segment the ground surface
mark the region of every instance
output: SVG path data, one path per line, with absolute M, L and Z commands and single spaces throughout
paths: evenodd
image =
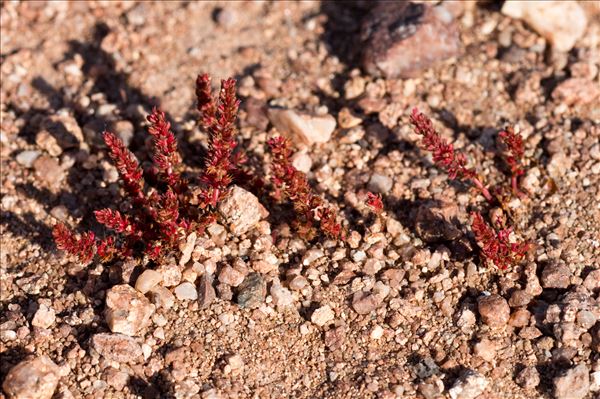
M 294 397 L 298 398 L 443 397 L 467 369 L 479 373 L 488 384 L 481 398 L 519 398 L 552 397 L 556 377 L 577 365 L 585 365 L 588 373 L 600 371 L 598 309 L 598 284 L 590 276 L 600 263 L 600 117 L 598 105 L 551 94 L 560 83 L 591 63 L 590 85 L 597 85 L 600 56 L 598 17 L 592 14 L 586 35 L 569 54 L 552 54 L 538 35 L 493 7 L 470 8 L 458 17 L 463 54 L 413 79 L 377 79 L 358 70 L 356 37 L 361 9 L 311 2 L 230 2 L 218 5 L 207 2 L 120 3 L 2 2 L 1 52 L 2 188 L 0 331 L 0 381 L 12 366 L 31 354 L 48 356 L 62 368 L 58 395 L 81 397 Z M 83 270 L 53 247 L 51 228 L 58 221 L 94 228 L 92 210 L 116 204 L 118 185 L 98 135 L 107 125 L 125 136 L 134 131 L 129 147 L 144 161 L 148 161 L 143 116 L 158 103 L 173 121 L 190 174 L 201 168 L 206 135 L 197 128 L 194 107 L 194 78 L 202 71 L 219 78 L 236 76 L 242 100 L 334 115 L 346 106 L 363 120 L 352 132 L 338 127 L 329 142 L 306 149 L 312 165 L 308 175 L 314 188 L 340 209 L 348 227 L 360 236 L 355 244 L 318 241 L 309 245 L 285 232 L 280 208 L 261 198 L 267 208 L 279 268 L 264 275 L 269 287 L 278 279 L 293 292 L 293 304 L 283 310 L 273 305 L 270 294 L 257 310 L 240 309 L 222 284 L 216 301 L 203 310 L 196 301 L 176 301 L 171 310 L 158 309 L 152 323 L 135 338 L 145 348 L 144 359 L 110 363 L 89 348 L 92 335 L 109 330 L 103 315 L 106 291 L 117 282 L 107 267 L 95 263 Z M 497 131 L 507 123 L 516 124 L 526 138 L 529 196 L 515 207 L 517 233 L 536 245 L 526 263 L 506 272 L 483 264 L 469 229 L 469 210 L 490 208 L 465 185 L 448 182 L 416 144 L 407 119 L 414 105 L 430 114 L 441 133 L 467 152 L 488 183 L 504 180 L 495 142 Z M 268 162 L 263 148 L 272 128 L 265 116 L 255 109 L 241 112 L 242 142 L 256 166 Z M 478 298 L 491 293 L 510 299 L 512 320 L 498 329 L 485 324 L 478 311 Z M 218 270 L 258 240 L 257 234 L 216 241 L 223 251 L 213 251 Z M 375 310 L 361 316 L 352 305 L 357 292 L 382 289 L 390 291 Z M 363 207 L 366 187 L 383 190 L 386 213 L 378 223 Z M 47 328 L 31 325 L 40 304 L 55 310 L 56 318 Z M 543 278 L 543 269 L 565 264 L 565 287 Z M 334 318 L 322 327 L 310 321 L 315 310 L 327 305 L 333 310 Z M 446 218 L 441 227 L 419 224 L 431 208 Z M 523 370 L 540 375 L 540 384 L 525 384 Z M 365 257 L 382 261 L 375 271 L 365 269 Z M 565 306 L 593 313 L 568 318 Z M 306 278 L 305 288 L 288 284 L 297 274 Z M 512 298 L 518 289 L 530 296 L 523 303 Z M 27 159 L 22 151 L 37 151 L 35 162 Z M 567 294 L 580 295 L 576 306 Z M 115 376 L 128 376 L 121 385 Z M 456 229 L 459 238 L 448 239 Z

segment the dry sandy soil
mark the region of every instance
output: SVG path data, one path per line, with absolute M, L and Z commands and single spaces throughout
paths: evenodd
M 55 397 L 348 398 L 594 398 L 600 388 L 600 206 L 600 112 L 597 95 L 600 48 L 599 6 L 587 3 L 588 27 L 571 52 L 553 52 L 543 38 L 521 21 L 503 15 L 498 4 L 452 6 L 460 37 L 461 53 L 409 79 L 380 78 L 361 70 L 360 20 L 366 12 L 364 3 L 272 2 L 25 2 L 2 1 L 1 37 L 1 136 L 0 379 L 9 395 L 9 370 L 23 360 L 46 355 L 58 366 Z M 347 243 L 321 239 L 306 244 L 287 225 L 289 208 L 275 204 L 266 192 L 258 196 L 270 214 L 259 229 L 237 236 L 217 229 L 200 241 L 183 277 L 197 285 L 211 264 L 215 269 L 216 300 L 206 307 L 198 300 L 176 300 L 171 308 L 158 306 L 147 325 L 126 342 L 133 350 L 116 356 L 93 338 L 110 331 L 105 316 L 107 290 L 122 282 L 124 265 L 93 263 L 84 268 L 54 247 L 51 230 L 58 221 L 103 233 L 91 211 L 119 204 L 119 186 L 99 134 L 106 126 L 117 131 L 142 162 L 149 162 L 145 115 L 158 104 L 171 118 L 189 175 L 200 171 L 207 136 L 196 124 L 194 80 L 203 71 L 215 78 L 237 77 L 242 105 L 239 140 L 257 171 L 268 178 L 266 140 L 275 134 L 264 107 L 282 106 L 336 118 L 339 124 L 326 143 L 306 146 L 298 159 L 314 189 L 336 207 L 352 237 Z M 522 181 L 527 197 L 509 204 L 517 234 L 535 245 L 522 264 L 501 271 L 480 258 L 470 227 L 470 211 L 493 209 L 467 184 L 452 181 L 433 164 L 409 125 L 410 111 L 415 105 L 431 116 L 442 135 L 464 150 L 488 184 L 504 182 L 507 170 L 498 155 L 497 134 L 506 124 L 516 125 L 525 138 L 527 172 Z M 220 273 L 232 264 L 244 275 L 256 269 L 268 290 L 254 309 L 240 308 L 237 286 Z M 364 207 L 366 190 L 382 191 L 386 211 L 378 220 Z M 275 258 L 276 267 L 266 271 L 256 259 Z M 360 119 L 355 123 L 342 119 L 348 110 Z M 490 313 L 484 301 L 494 297 Z

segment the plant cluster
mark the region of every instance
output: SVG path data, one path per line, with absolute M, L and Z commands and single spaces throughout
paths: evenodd
M 106 208 L 94 212 L 97 222 L 117 234 L 98 241 L 91 230 L 78 235 L 60 222 L 54 227 L 53 234 L 57 247 L 76 257 L 83 263 L 88 263 L 97 255 L 103 261 L 112 260 L 115 256 L 126 257 L 140 252 L 152 259 L 158 259 L 177 247 L 192 231 L 201 231 L 215 219 L 215 207 L 224 199 L 232 183 L 245 184 L 260 188 L 261 182 L 243 168 L 246 158 L 244 152 L 236 151 L 238 131 L 235 124 L 240 102 L 236 96 L 236 81 L 231 78 L 222 81 L 220 91 L 216 99 L 211 93 L 211 78 L 206 74 L 197 76 L 196 85 L 197 109 L 200 114 L 199 124 L 208 134 L 208 147 L 203 170 L 191 184 L 182 175 L 183 167 L 176 140 L 164 113 L 155 108 L 147 118 L 149 124 L 148 133 L 153 137 L 152 169 L 144 172 L 135 156 L 115 134 L 107 131 L 102 134 L 110 157 L 118 171 L 127 200 L 118 210 Z M 336 219 L 336 212 L 325 204 L 322 198 L 314 194 L 305 175 L 292 166 L 290 158 L 292 154 L 289 142 L 279 136 L 269 141 L 273 156 L 273 182 L 278 200 L 288 199 L 293 205 L 296 215 L 295 225 L 303 238 L 313 239 L 319 230 L 329 238 L 344 238 L 345 234 Z M 145 175 L 154 178 L 145 179 Z
M 215 208 L 224 199 L 233 183 L 243 184 L 256 179 L 243 167 L 246 158 L 243 152 L 236 151 L 237 140 L 236 118 L 240 103 L 236 96 L 236 84 L 234 79 L 223 79 L 218 97 L 212 96 L 210 76 L 203 74 L 196 79 L 197 108 L 200 114 L 200 125 L 208 134 L 208 147 L 203 170 L 191 183 L 183 177 L 183 164 L 171 126 L 163 112 L 155 108 L 147 118 L 149 123 L 148 132 L 153 138 L 152 169 L 144 172 L 135 156 L 114 133 L 104 131 L 103 137 L 110 158 L 114 163 L 119 174 L 125 195 L 125 202 L 117 209 L 101 209 L 94 212 L 97 222 L 117 234 L 99 240 L 91 230 L 78 235 L 61 223 L 54 227 L 53 234 L 57 247 L 75 256 L 83 263 L 88 263 L 97 255 L 103 261 L 142 253 L 154 261 L 177 248 L 192 231 L 201 231 L 216 219 Z M 267 142 L 272 156 L 271 173 L 274 198 L 279 201 L 287 200 L 292 205 L 295 215 L 292 225 L 302 237 L 308 240 L 315 238 L 319 232 L 331 239 L 345 239 L 346 233 L 337 219 L 335 210 L 326 204 L 322 197 L 314 193 L 305 174 L 297 170 L 291 163 L 292 153 L 290 141 L 282 137 L 274 137 Z M 422 136 L 422 146 L 432 153 L 435 164 L 448 173 L 450 178 L 471 182 L 490 203 L 502 202 L 502 198 L 494 197 L 475 170 L 468 167 L 465 155 L 441 137 L 427 116 L 414 109 L 410 119 L 417 133 Z M 515 241 L 510 227 L 501 226 L 499 231 L 487 224 L 480 213 L 474 212 L 471 227 L 485 258 L 501 268 L 516 264 L 524 257 L 529 247 L 528 243 Z M 498 135 L 505 148 L 504 159 L 510 169 L 512 193 L 523 196 L 518 187 L 518 178 L 524 174 L 522 159 L 524 151 L 522 138 L 509 127 Z M 382 196 L 368 192 L 366 204 L 377 217 L 383 213 Z
M 371 211 L 377 215 L 380 215 L 383 211 L 384 206 L 383 203 L 381 194 L 375 194 L 371 192 L 367 192 L 367 200 L 366 202 L 367 206 L 371 209 Z
M 416 108 L 411 113 L 410 120 L 417 134 L 422 135 L 422 146 L 432 153 L 434 163 L 448 174 L 449 178 L 469 181 L 478 189 L 488 202 L 492 204 L 498 202 L 503 206 L 503 200 L 493 196 L 490 191 L 483 183 L 481 178 L 473 168 L 467 168 L 467 162 L 464 154 L 456 150 L 452 144 L 443 139 L 435 129 L 430 119 Z M 499 268 L 503 269 L 516 264 L 523 259 L 530 247 L 530 243 L 510 240 L 512 228 L 506 227 L 497 231 L 487 223 L 479 212 L 473 212 L 471 228 L 480 247 L 482 256 Z M 525 196 L 518 188 L 518 179 L 524 172 L 522 161 L 524 150 L 522 137 L 511 128 L 507 128 L 498 135 L 500 139 L 506 148 L 505 162 L 510 166 L 512 192 L 520 197 Z
M 97 222 L 117 234 L 98 241 L 90 230 L 79 236 L 62 224 L 57 224 L 52 231 L 57 247 L 75 256 L 83 263 L 88 263 L 97 254 L 101 260 L 106 261 L 116 256 L 126 257 L 141 252 L 151 259 L 157 259 L 174 249 L 193 231 L 201 231 L 215 219 L 215 207 L 225 196 L 229 187 L 242 172 L 240 168 L 243 158 L 234 153 L 237 132 L 235 122 L 239 104 L 236 94 L 235 81 L 231 79 L 223 80 L 218 98 L 212 97 L 209 75 L 200 75 L 195 85 L 202 127 L 209 133 L 209 144 L 203 172 L 197 177 L 193 188 L 182 176 L 182 161 L 177 146 L 177 142 L 164 113 L 155 107 L 147 118 L 149 125 L 148 132 L 153 138 L 152 170 L 145 173 L 156 178 L 156 183 L 153 187 L 144 176 L 144 172 L 135 156 L 115 134 L 107 131 L 103 133 L 104 142 L 119 174 L 127 200 L 120 208 L 124 213 L 118 210 L 106 208 L 94 212 Z
M 268 141 L 272 156 L 272 181 L 275 189 L 274 196 L 277 200 L 287 199 L 292 203 L 296 216 L 293 224 L 301 236 L 307 239 L 313 239 L 317 233 L 317 225 L 326 236 L 333 239 L 344 238 L 345 235 L 340 224 L 336 220 L 336 212 L 330 207 L 326 206 L 322 198 L 314 193 L 308 182 L 306 175 L 295 168 L 291 161 L 292 152 L 289 141 L 281 136 L 277 136 Z

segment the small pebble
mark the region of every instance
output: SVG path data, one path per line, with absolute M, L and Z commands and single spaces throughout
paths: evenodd
M 186 281 L 177 286 L 174 291 L 175 296 L 180 300 L 195 300 L 199 297 L 195 285 L 190 282 Z
M 324 305 L 314 311 L 311 317 L 311 321 L 318 326 L 321 327 L 327 324 L 332 321 L 336 317 L 333 311 L 329 305 Z

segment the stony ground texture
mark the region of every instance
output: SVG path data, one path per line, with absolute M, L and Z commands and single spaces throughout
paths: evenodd
M 389 4 L 316 2 L 27 2 L 5 1 L 1 5 L 1 132 L 0 381 L 6 398 L 136 397 L 153 398 L 594 398 L 600 393 L 600 44 L 600 5 L 596 2 L 548 3 L 542 13 L 518 2 L 502 7 L 495 3 Z M 241 142 L 258 174 L 268 178 L 266 140 L 278 132 L 290 135 L 299 151 L 293 163 L 307 174 L 313 187 L 335 207 L 349 232 L 348 240 L 303 242 L 289 226 L 290 209 L 275 203 L 267 192 L 251 194 L 237 187 L 221 210 L 222 218 L 202 236 L 191 236 L 178 253 L 160 265 L 123 263 L 82 267 L 54 248 L 50 228 L 59 221 L 104 233 L 93 221 L 92 210 L 117 204 L 120 191 L 115 167 L 109 163 L 99 133 L 107 127 L 115 131 L 143 162 L 150 162 L 144 116 L 158 104 L 172 119 L 189 175 L 200 170 L 207 136 L 196 124 L 193 81 L 200 72 L 239 79 Z M 431 116 L 443 136 L 465 151 L 486 182 L 493 185 L 506 179 L 496 140 L 499 129 L 511 123 L 525 136 L 527 172 L 521 182 L 527 197 L 508 203 L 516 234 L 535 245 L 527 259 L 517 267 L 501 271 L 479 258 L 469 224 L 469 211 L 498 212 L 467 185 L 449 181 L 419 146 L 407 120 L 414 105 Z M 376 218 L 365 208 L 366 190 L 383 193 L 385 212 Z

